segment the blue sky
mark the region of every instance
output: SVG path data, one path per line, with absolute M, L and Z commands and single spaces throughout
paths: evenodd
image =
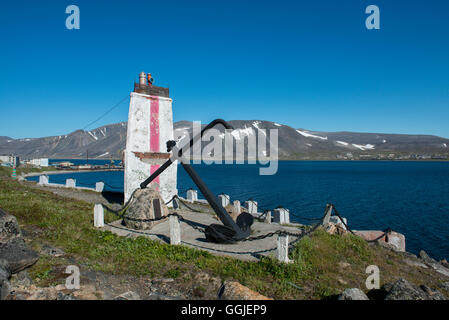
M 169 86 L 173 100 L 174 120 L 198 120 L 207 122 L 215 118 L 268 120 L 312 130 L 434 134 L 449 138 L 449 1 L 356 0 L 336 1 L 214 1 L 74 1 L 0 1 L 0 134 L 14 138 L 35 137 L 65 134 L 84 127 L 129 94 L 140 71 L 152 72 L 156 85 Z M 128 104 L 124 103 L 88 129 L 127 120 Z M 365 26 L 365 9 L 370 3 L 380 7 L 380 30 L 367 30 Z M 81 30 L 67 30 L 65 8 L 72 4 L 78 5 L 81 12 Z

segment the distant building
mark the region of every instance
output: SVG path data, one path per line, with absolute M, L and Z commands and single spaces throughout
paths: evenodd
M 69 168 L 73 166 L 74 164 L 70 162 L 66 161 L 64 162 L 60 162 L 56 164 L 57 167 L 64 168 Z
M 93 167 L 89 164 L 85 164 L 83 165 L 79 165 L 78 164 L 77 169 L 81 170 L 90 169 Z
M 49 159 L 47 158 L 42 158 L 38 159 L 33 159 L 28 162 L 30 164 L 35 166 L 44 167 L 48 167 L 49 165 Z
M 0 158 L 1 163 L 2 161 L 2 165 L 5 165 L 13 167 L 14 166 L 19 166 L 20 162 L 20 160 L 18 156 L 8 155 L 1 155 Z

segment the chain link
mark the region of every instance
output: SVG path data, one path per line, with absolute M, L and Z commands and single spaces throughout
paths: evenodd
M 331 204 L 331 206 L 336 215 L 340 220 L 348 231 L 354 235 L 356 235 L 348 226 L 343 219 L 333 204 Z M 365 240 L 368 242 L 376 242 L 378 241 L 392 232 L 392 229 L 389 227 L 384 230 L 383 229 L 383 234 L 376 238 L 371 240 Z

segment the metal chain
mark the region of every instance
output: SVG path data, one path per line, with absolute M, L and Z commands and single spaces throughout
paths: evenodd
M 128 207 L 134 198 L 134 196 L 138 189 L 135 189 L 128 200 L 120 209 L 116 210 L 113 209 L 106 205 L 102 204 L 106 209 L 120 218 L 123 218 L 124 214 L 125 214 Z
M 139 219 L 125 216 L 126 210 L 129 205 L 134 198 L 134 193 L 140 189 L 136 189 L 132 194 L 129 199 L 122 208 L 118 210 L 114 210 L 104 205 L 107 210 L 115 214 L 119 217 L 125 220 L 137 222 L 155 222 L 167 219 L 171 216 L 176 216 L 181 221 L 185 223 L 195 229 L 204 234 L 205 233 L 205 229 L 197 226 L 196 224 L 186 219 L 177 213 L 175 212 L 158 218 L 148 219 Z M 250 237 L 240 240 L 242 242 L 255 241 L 260 240 L 271 237 L 277 235 L 286 235 L 298 238 L 288 245 L 291 246 L 295 242 L 299 241 L 300 239 L 314 231 L 321 223 L 325 216 L 323 216 L 320 222 L 315 225 L 311 230 L 305 232 L 299 233 L 295 233 L 289 232 L 285 230 L 279 230 L 262 235 Z M 177 199 L 190 210 L 196 212 L 202 212 L 192 208 L 176 195 L 174 195 L 171 200 L 166 203 L 166 205 L 173 201 Z M 125 212 L 122 213 L 123 209 Z M 264 214 L 266 215 L 267 210 Z
M 392 232 L 392 229 L 389 227 L 384 230 L 383 229 L 383 234 L 376 238 L 372 240 L 365 240 L 368 242 L 376 242 L 378 241 Z M 340 220 L 346 228 L 349 231 L 354 235 L 356 235 L 348 226 L 343 219 L 333 204 L 331 204 L 331 206 L 335 213 L 337 217 L 339 217 Z
M 123 217 L 124 220 L 132 221 L 137 222 L 154 222 L 164 220 L 170 217 L 170 216 L 174 216 L 178 217 L 179 220 L 189 225 L 193 228 L 205 234 L 205 230 L 203 228 L 199 227 L 190 221 L 185 219 L 184 217 L 175 212 L 169 214 L 165 216 L 162 216 L 158 218 L 148 219 L 141 219 L 133 218 L 126 216 Z
M 179 200 L 182 204 L 190 210 L 194 212 L 201 213 L 202 213 L 202 212 L 198 210 L 191 207 L 184 202 L 179 196 L 175 195 L 172 197 L 175 198 Z M 172 198 L 171 202 L 173 200 Z

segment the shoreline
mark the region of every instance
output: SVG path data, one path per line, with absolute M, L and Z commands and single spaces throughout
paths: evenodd
M 64 170 L 48 171 L 36 172 L 25 174 L 21 174 L 20 177 L 24 178 L 36 176 L 45 175 L 65 174 L 72 173 L 94 172 L 102 172 L 119 171 L 123 171 L 123 169 L 98 169 L 96 170 Z

